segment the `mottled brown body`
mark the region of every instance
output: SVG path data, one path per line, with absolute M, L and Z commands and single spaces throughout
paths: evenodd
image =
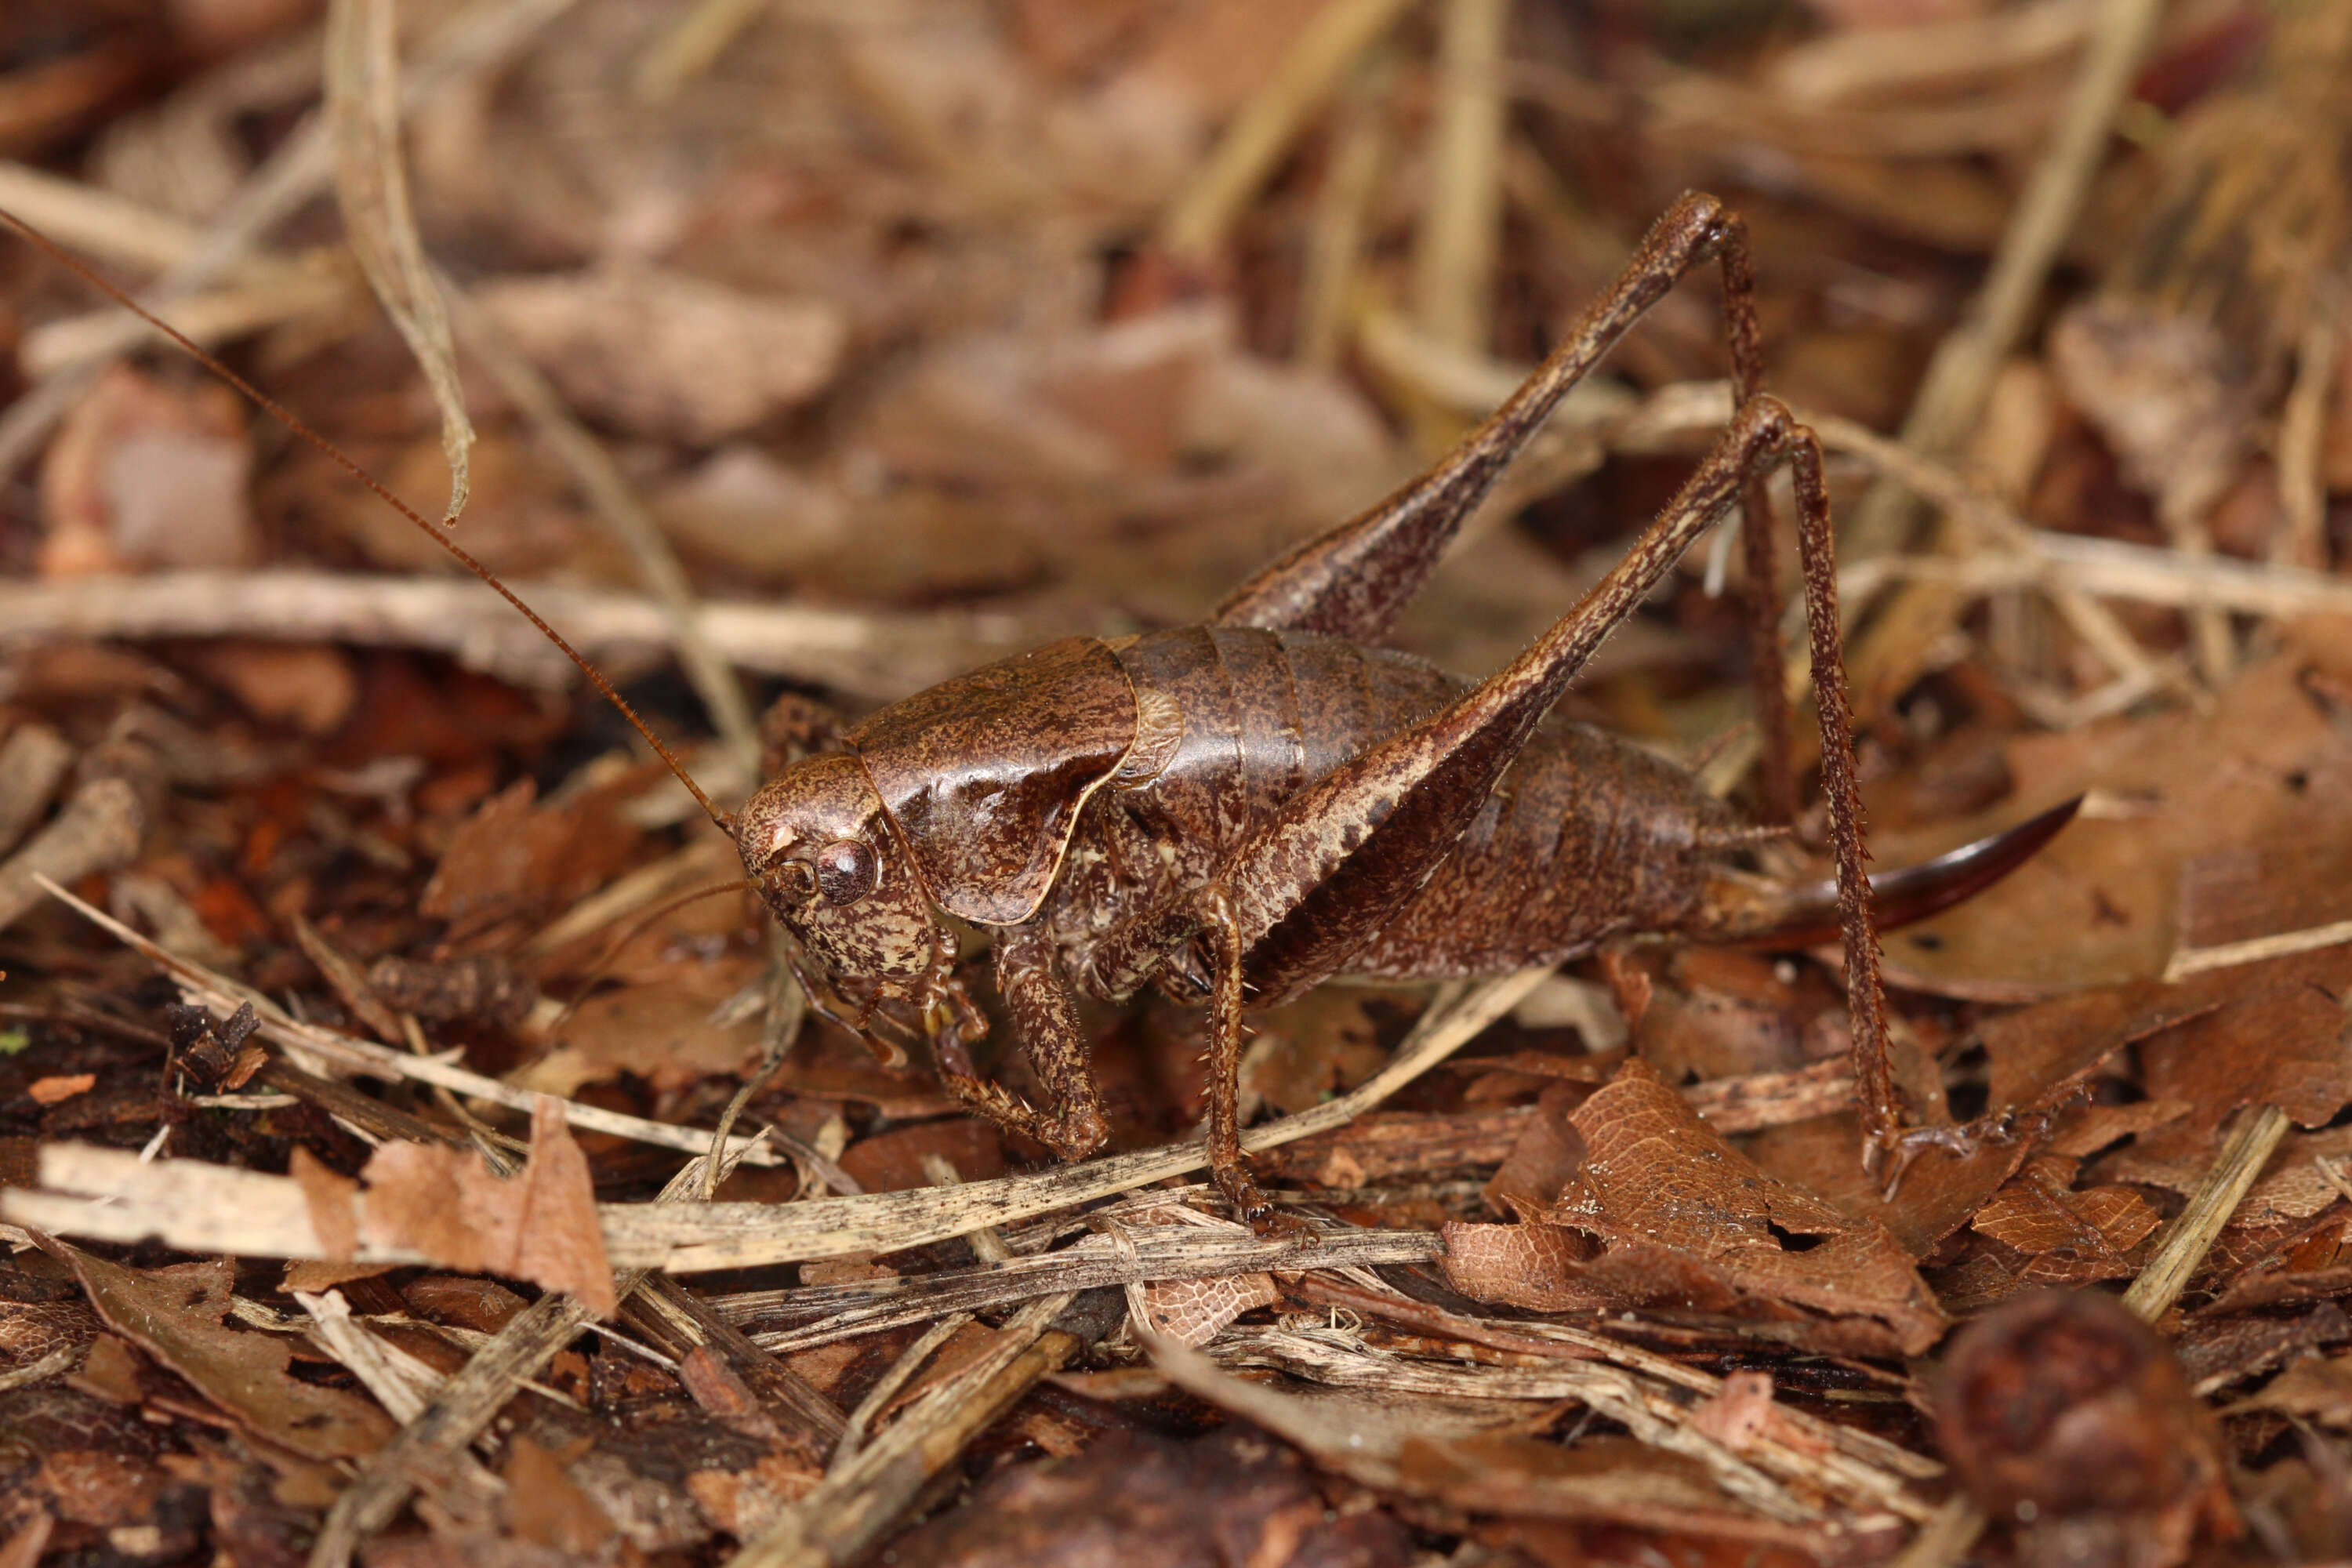
M 1245 1012 L 1339 974 L 1427 979 L 1494 973 L 1576 954 L 1617 933 L 1844 935 L 1867 1164 L 1874 1166 L 1899 1131 L 1885 1036 L 1838 634 L 1828 511 L 1818 444 L 1780 403 L 1762 394 L 1742 229 L 1713 197 L 1687 195 L 1659 223 L 1617 285 L 1505 405 L 1443 462 L 1382 502 L 1265 568 L 1202 625 L 1119 640 L 1070 638 L 936 687 L 873 715 L 844 737 L 848 755 L 812 758 L 768 784 L 732 825 L 748 872 L 780 921 L 829 973 L 818 1005 L 860 1028 L 887 1003 L 910 1004 L 953 1091 L 999 1121 L 1075 1157 L 1108 1136 L 1074 1004 L 1078 992 L 1117 1000 L 1150 984 L 1209 1001 L 1211 1169 L 1244 1213 L 1266 1212 L 1240 1162 L 1236 1087 Z M 1728 429 L 1666 510 L 1601 582 L 1508 667 L 1473 685 L 1377 645 L 1495 477 L 1593 363 L 1685 270 L 1712 258 L 1723 265 L 1738 405 Z M 1834 889 L 1786 888 L 1738 874 L 1729 856 L 1754 836 L 1679 770 L 1591 729 L 1543 723 L 1560 690 L 1697 536 L 1738 505 L 1764 532 L 1763 475 L 1785 461 L 1795 485 L 1837 879 Z M 1032 1107 L 973 1070 L 967 1044 L 983 1024 L 953 973 L 954 936 L 934 910 L 990 931 L 999 988 L 1052 1103 Z M 2058 814 L 1899 879 L 1898 901 L 1916 917 L 2003 873 L 2063 823 Z M 1752 616 L 1768 760 L 1782 755 L 1777 616 L 1768 546 L 1751 542 Z M 1767 815 L 1786 819 L 1786 781 L 1767 776 Z

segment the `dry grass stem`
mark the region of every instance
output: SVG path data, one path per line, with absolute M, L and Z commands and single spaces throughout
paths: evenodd
M 2166 966 L 2163 978 L 2169 984 L 2197 973 L 2257 963 L 2352 942 L 2352 921 L 2345 921 L 2205 947 L 2184 947 L 2177 949 Z
M 467 1449 L 513 1394 L 535 1377 L 549 1359 L 596 1321 L 596 1312 L 572 1296 L 551 1292 L 527 1306 L 477 1351 L 463 1368 L 441 1383 L 429 1401 L 367 1465 L 357 1480 L 338 1498 L 310 1551 L 307 1568 L 346 1568 L 361 1539 L 387 1526 L 418 1487 L 465 1470 Z M 675 1202 L 704 1181 L 705 1159 L 698 1156 L 672 1177 L 656 1204 Z M 647 1283 L 667 1288 L 667 1281 L 649 1280 L 649 1270 L 624 1268 L 614 1274 L 615 1296 L 625 1304 Z
M 686 82 L 709 68 L 746 26 L 768 8 L 768 0 L 698 0 L 641 62 L 632 85 L 637 96 L 645 101 L 658 103 L 671 99 Z
M 2203 1180 L 2167 1232 L 2154 1257 L 2124 1293 L 2123 1304 L 2144 1320 L 2155 1323 L 2169 1310 L 2283 1140 L 2289 1124 L 2286 1112 L 2274 1104 L 2249 1107 L 2236 1121 Z
M 795 1352 L 863 1333 L 919 1322 L 950 1312 L 973 1312 L 1048 1293 L 1159 1281 L 1205 1279 L 1277 1269 L 1287 1272 L 1429 1261 L 1443 1255 L 1444 1244 L 1435 1232 L 1340 1229 L 1312 1237 L 1270 1238 L 1171 1226 L 1150 1226 L 1129 1230 L 1124 1237 L 1088 1236 L 1071 1247 L 969 1269 L 732 1296 L 715 1304 L 740 1324 L 805 1319 L 805 1326 L 752 1331 L 753 1342 L 779 1353 Z
M 289 642 L 339 642 L 445 652 L 473 668 L 526 686 L 560 687 L 577 678 L 574 668 L 501 602 L 471 581 L 290 571 L 0 582 L 0 642 L 238 637 Z M 719 658 L 744 670 L 828 685 L 854 699 L 887 700 L 1019 647 L 1078 627 L 992 611 L 861 612 L 745 603 L 704 605 L 700 630 Z M 520 591 L 591 658 L 609 668 L 676 647 L 674 625 L 662 605 L 638 595 L 520 584 Z
M 443 1382 L 427 1405 L 379 1452 L 372 1457 L 360 1477 L 338 1497 L 309 1553 L 309 1568 L 346 1568 L 360 1540 L 388 1526 L 420 1483 L 444 1488 L 472 1466 L 466 1450 L 526 1379 L 534 1376 L 549 1357 L 582 1332 L 595 1314 L 572 1297 L 551 1293 L 523 1309 L 458 1371 Z
M 1376 48 L 1362 60 L 1349 80 L 1331 134 L 1332 147 L 1317 195 L 1302 281 L 1297 357 L 1302 363 L 1325 369 L 1337 365 L 1345 348 L 1356 306 L 1367 228 L 1389 157 L 1391 131 L 1389 99 L 1396 71 L 1389 53 Z
M 728 1568 L 836 1568 L 856 1558 L 912 1506 L 924 1486 L 945 1468 L 982 1430 L 1045 1375 L 1056 1372 L 1109 1324 L 1102 1313 L 1078 1333 L 1055 1325 L 1078 1298 L 1063 1293 L 1032 1302 L 1000 1327 L 991 1350 L 926 1395 L 789 1510 L 777 1523 L 729 1560 Z
M 114 263 L 159 270 L 174 265 L 203 244 L 203 231 L 196 226 L 113 193 L 11 161 L 0 161 L 0 205 L 62 244 Z
M 215 289 L 188 294 L 162 314 L 171 325 L 199 344 L 214 344 L 290 322 L 345 312 L 360 300 L 356 279 L 341 266 L 290 266 L 259 280 L 239 280 Z M 105 363 L 138 348 L 153 330 L 137 318 L 110 308 L 49 323 L 26 332 L 17 356 L 26 375 L 47 379 L 89 365 Z
M 1364 1396 L 1410 1395 L 1447 1401 L 1536 1402 L 1572 1399 L 1622 1425 L 1642 1443 L 1696 1460 L 1729 1501 L 1774 1524 L 1813 1531 L 1843 1530 L 1897 1519 L 1925 1519 L 1932 1510 L 1896 1475 L 1874 1473 L 1859 1487 L 1855 1469 L 1828 1476 L 1805 1452 L 1767 1440 L 1737 1453 L 1693 1425 L 1694 1405 L 1664 1383 L 1621 1367 L 1586 1363 L 1505 1368 L 1436 1362 L 1381 1351 L 1347 1329 L 1255 1329 L 1231 1331 L 1208 1355 L 1158 1340 L 1151 1346 L 1155 1363 L 1177 1385 L 1304 1447 L 1324 1462 L 1363 1484 L 1414 1489 L 1399 1458 L 1411 1431 L 1372 1420 L 1370 1411 L 1336 1401 L 1307 1401 L 1233 1377 L 1219 1364 L 1266 1366 Z
M 1439 39 L 1434 112 L 1426 155 L 1424 203 L 1414 241 L 1413 310 L 1420 325 L 1439 342 L 1464 352 L 1481 353 L 1489 346 L 1488 308 L 1502 205 L 1501 167 L 1505 104 L 1502 64 L 1511 0 L 1444 0 Z
M 74 749 L 55 729 L 38 722 L 27 721 L 14 727 L 0 748 L 0 854 L 15 847 L 46 811 L 74 760 Z
M 477 437 L 467 412 L 446 306 L 417 234 L 401 151 L 403 112 L 395 12 L 392 0 L 330 0 L 324 47 L 322 111 L 333 141 L 335 189 L 348 245 L 383 310 L 408 345 L 425 376 L 440 416 L 444 456 L 450 471 L 450 491 L 443 521 L 452 523 L 462 514 L 470 487 L 469 451 Z
M 142 298 L 142 303 L 168 318 L 170 305 L 222 279 L 256 252 L 268 233 L 325 188 L 332 174 L 332 155 L 326 126 L 315 116 L 286 138 L 240 188 L 236 198 L 204 235 L 201 245 L 179 259 Z M 509 58 L 542 27 L 571 8 L 576 0 L 478 0 L 435 35 L 404 79 L 401 98 L 402 114 L 411 116 L 462 79 Z M 95 378 L 100 364 L 86 362 L 44 377 L 0 413 L 0 472 L 13 471 L 24 464 Z
M 192 1001 L 225 1016 L 246 1005 L 253 1005 L 260 1018 L 260 1037 L 299 1053 L 309 1053 L 351 1070 L 379 1077 L 415 1079 L 527 1114 L 538 1095 L 429 1057 L 416 1057 L 292 1018 L 264 994 L 169 952 L 44 877 L 36 879 L 48 892 L 144 955 L 175 978 Z M 576 1100 L 565 1100 L 570 1125 L 698 1154 L 707 1151 L 709 1132 L 605 1110 Z M 756 1137 L 733 1141 L 730 1155 L 757 1164 L 778 1163 L 782 1160 Z
M 101 776 L 79 787 L 58 816 L 0 866 L 0 930 L 4 930 L 41 901 L 55 879 L 74 880 L 126 866 L 137 856 L 147 828 L 147 813 L 133 784 L 121 778 Z
M 608 1254 L 624 1264 L 682 1273 L 893 1250 L 953 1237 L 1132 1189 L 1205 1165 L 1203 1146 L 1191 1142 L 958 1186 L 804 1201 L 781 1205 L 745 1203 L 609 1205 L 600 1210 Z M 107 1150 L 44 1151 L 69 1190 L 117 1201 L 90 1206 L 47 1194 L 16 1194 L 72 1234 L 191 1235 L 218 1237 L 221 1223 L 239 1225 L 236 1250 L 254 1256 L 320 1256 L 306 1207 L 291 1178 L 243 1175 L 278 1187 L 238 1188 L 246 1214 L 265 1216 L 255 1223 L 171 1207 L 152 1179 L 153 1166 L 127 1168 Z M 1383 1070 L 1349 1094 L 1244 1134 L 1244 1149 L 1255 1152 L 1341 1125 L 1440 1062 L 1511 1007 L 1547 971 L 1533 969 L 1449 994 L 1432 1007 Z M 58 889 L 57 895 L 173 972 L 198 1000 L 223 1012 L 248 1000 L 262 1013 L 262 1037 L 362 1070 L 408 1076 L 526 1110 L 530 1096 L 432 1059 L 414 1058 L 287 1019 L 263 998 L 188 966 Z M 566 1101 L 572 1126 L 698 1152 L 709 1135 Z M 761 1140 L 741 1140 L 746 1160 L 776 1161 Z
M 843 1472 L 863 1446 L 867 1429 L 940 1347 L 974 1320 L 971 1312 L 954 1311 L 940 1318 L 904 1350 L 848 1416 L 842 1436 L 828 1462 L 828 1474 Z
M 1947 1500 L 1890 1564 L 1890 1568 L 1948 1568 L 1963 1562 L 1989 1522 L 1983 1511 L 1966 1494 L 1958 1494 Z
M 1791 47 L 1772 63 L 1768 80 L 1785 99 L 1798 103 L 1829 105 L 1861 99 L 1889 100 L 1981 79 L 1999 78 L 2053 62 L 2080 48 L 2104 15 L 2099 0 L 2042 0 L 2018 8 L 1895 28 L 1851 28 Z
M 2295 377 L 2281 415 L 2276 448 L 2281 506 L 2286 524 L 2273 539 L 2269 559 L 2275 564 L 2323 572 L 2326 565 L 2326 521 L 2327 488 L 2323 469 L 2327 395 L 2335 377 L 2344 326 L 2334 299 L 2315 309 L 2297 347 Z
M 1209 155 L 1167 210 L 1159 227 L 1161 244 L 1178 258 L 1199 260 L 1215 250 L 1232 222 L 1272 171 L 1302 126 L 1332 96 L 1349 71 L 1409 5 L 1411 0 L 1328 0 L 1268 79 L 1234 118 Z
M 631 555 L 645 584 L 665 613 L 681 665 L 717 729 L 738 773 L 755 778 L 760 751 L 757 721 L 740 680 L 708 631 L 708 614 L 666 535 L 601 442 L 575 416 L 550 380 L 520 353 L 490 315 L 453 286 L 448 289 L 456 318 L 468 346 L 572 475 L 595 515 Z
M 2086 190 L 2163 9 L 2157 0 L 2103 0 L 2095 28 L 2076 70 L 2069 103 L 2011 215 L 2008 227 L 1974 306 L 1932 357 L 1902 428 L 1901 444 L 1928 458 L 1944 458 L 1956 452 L 1978 423 L 1999 367 L 2018 343 L 2040 297 L 2046 274 L 2083 208 Z M 1948 594 L 1925 583 L 1907 588 L 1849 656 L 1855 686 L 1862 690 L 1898 689 L 1908 684 L 1918 658 L 1953 620 L 1957 608 Z M 1904 550 L 1914 530 L 1915 502 L 1907 491 L 1885 479 L 1871 489 L 1840 531 L 1851 560 L 1863 561 Z M 1871 609 L 1867 597 L 1856 596 L 1843 613 L 1857 625 Z

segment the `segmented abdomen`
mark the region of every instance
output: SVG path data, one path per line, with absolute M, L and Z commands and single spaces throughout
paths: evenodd
M 1705 830 L 1730 827 L 1736 819 L 1686 771 L 1601 730 L 1558 722 L 1538 732 L 1510 767 L 1488 804 L 1429 882 L 1348 964 L 1344 973 L 1369 977 L 1428 978 L 1486 974 L 1572 956 L 1612 934 L 1674 931 L 1688 923 L 1697 910 L 1712 853 L 1700 838 Z
M 1188 626 L 1112 645 L 1139 697 L 1139 738 L 1121 773 L 1090 802 L 1053 903 L 1060 935 L 1078 941 L 1176 889 L 1203 882 L 1239 837 L 1312 779 L 1437 711 L 1468 687 L 1416 658 L 1327 637 L 1240 627 Z M 1700 883 L 1691 851 L 1700 825 L 1727 820 L 1683 770 L 1584 725 L 1551 724 L 1531 740 L 1447 861 L 1344 971 L 1383 977 L 1431 977 L 1496 972 L 1580 948 L 1613 931 L 1671 929 L 1695 904 Z

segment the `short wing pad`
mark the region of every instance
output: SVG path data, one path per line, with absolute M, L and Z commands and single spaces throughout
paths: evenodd
M 1054 883 L 1086 800 L 1117 768 L 1137 735 L 1137 705 L 1129 681 L 1108 647 L 1094 637 L 1072 637 L 976 670 L 888 707 L 849 731 L 848 745 L 863 761 L 934 902 L 956 917 L 982 925 L 1013 925 L 1033 915 Z

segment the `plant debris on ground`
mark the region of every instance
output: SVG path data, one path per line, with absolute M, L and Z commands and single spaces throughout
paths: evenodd
M 1905 867 L 2080 796 L 2078 819 L 2007 881 L 1885 940 L 1897 1086 L 1924 1140 L 1889 1182 L 1862 1171 L 1839 954 L 1618 943 L 1559 971 L 1436 989 L 1328 987 L 1256 1018 L 1241 1079 L 1256 1171 L 1297 1226 L 1261 1235 L 1202 1180 L 1200 1010 L 1087 1005 L 1112 1147 L 1073 1165 L 964 1111 L 929 1072 L 808 1013 L 723 839 L 541 636 L 367 490 L 24 237 L 0 240 L 0 1565 L 1019 1564 L 1561 1568 L 1590 1563 L 2262 1563 L 2352 1549 L 2352 4 L 2314 0 L 1716 0 L 1670 5 L 1457 0 L 16 0 L 0 10 L 0 205 L 208 345 L 502 576 L 619 684 L 722 801 L 824 725 L 1045 639 L 1194 622 L 1254 568 L 1413 475 L 1514 388 L 1683 189 L 1716 191 L 1748 220 L 1771 385 L 1829 448 L 1873 858 Z M 1612 564 L 1731 412 L 1716 283 L 1664 298 L 1507 477 L 1405 621 L 1399 643 L 1465 675 L 1496 669 Z M 1757 784 L 1735 561 L 1702 546 L 1563 701 L 1752 802 Z M 1001 1020 L 982 1066 L 1018 1090 L 1033 1083 Z M 1818 804 L 1775 854 L 1825 865 Z

